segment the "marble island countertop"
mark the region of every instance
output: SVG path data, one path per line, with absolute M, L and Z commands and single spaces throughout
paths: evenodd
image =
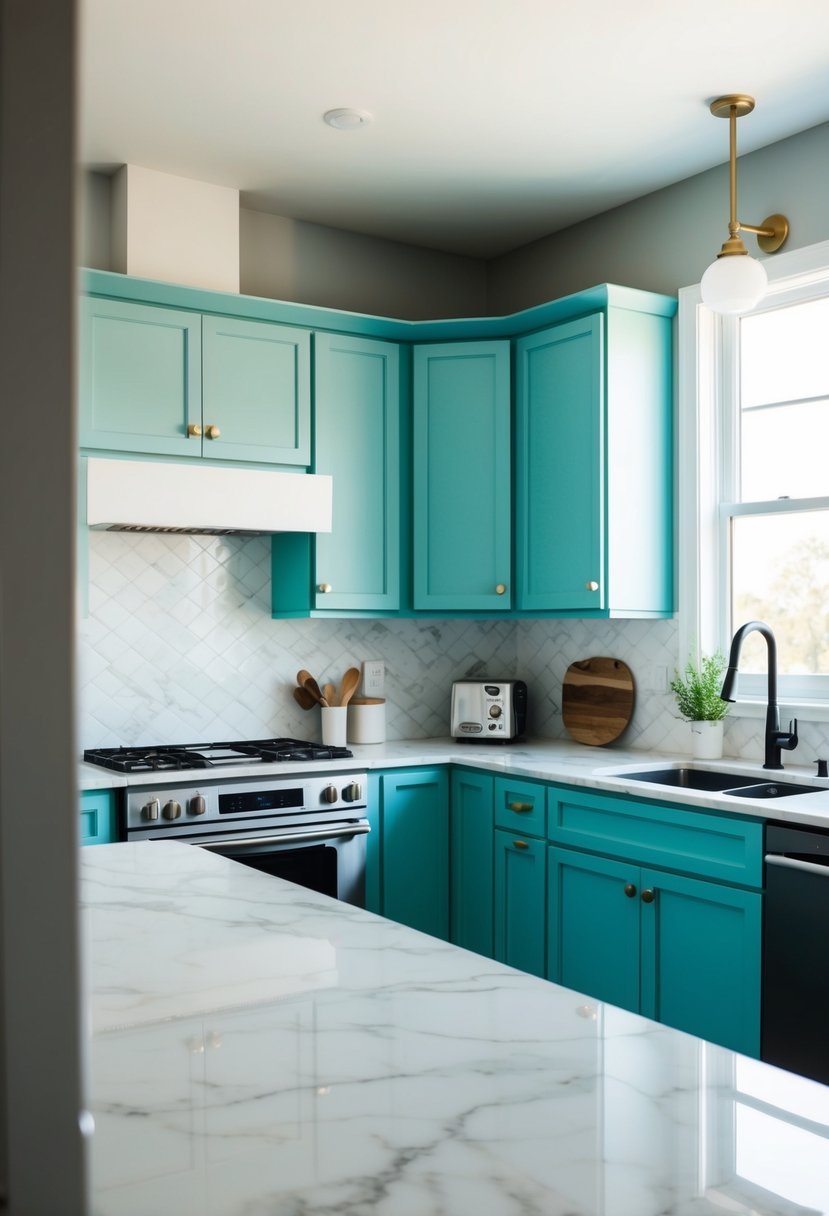
M 735 1213 L 786 1216 L 805 1211 L 829 1214 L 829 1089 L 755 1062 L 185 844 L 159 843 L 99 846 L 81 852 L 90 998 L 90 1105 L 96 1124 L 91 1146 L 93 1212 L 100 1216 L 642 1216 Z
M 390 742 L 373 745 L 349 745 L 354 757 L 348 760 L 230 766 L 204 771 L 204 779 L 225 781 L 306 773 L 381 769 L 417 765 L 454 764 L 486 769 L 497 774 L 537 779 L 700 808 L 706 807 L 766 819 L 775 819 L 829 828 L 829 779 L 815 779 L 812 769 L 800 764 L 787 764 L 782 772 L 770 773 L 760 763 L 732 757 L 717 761 L 693 761 L 689 756 L 613 747 L 591 747 L 565 740 L 538 740 L 502 745 L 471 744 L 448 738 Z M 692 790 L 632 781 L 626 776 L 627 772 L 686 765 L 736 773 L 751 779 L 789 781 L 816 787 L 818 792 L 768 800 L 749 799 L 721 793 Z M 191 786 L 197 783 L 196 771 L 123 775 L 84 762 L 80 767 L 81 789 L 117 788 L 131 785 L 168 787 L 180 782 Z

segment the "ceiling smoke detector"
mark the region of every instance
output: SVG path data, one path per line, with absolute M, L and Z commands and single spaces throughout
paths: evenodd
M 372 115 L 366 111 L 362 111 L 351 108 L 337 108 L 325 112 L 323 116 L 325 123 L 338 130 L 354 130 L 369 124 L 372 120 Z

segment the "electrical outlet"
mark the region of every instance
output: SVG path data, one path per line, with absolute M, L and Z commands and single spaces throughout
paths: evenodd
M 367 697 L 382 697 L 384 692 L 384 685 L 385 665 L 383 660 L 363 660 L 362 665 L 362 673 L 363 695 Z

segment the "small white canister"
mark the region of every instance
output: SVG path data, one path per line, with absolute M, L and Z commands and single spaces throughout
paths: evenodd
M 348 706 L 348 717 L 347 730 L 349 743 L 362 744 L 384 743 L 386 739 L 386 713 L 385 700 L 377 698 L 352 698 Z

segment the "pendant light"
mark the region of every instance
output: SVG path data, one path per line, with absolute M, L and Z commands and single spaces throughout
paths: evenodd
M 723 314 L 736 314 L 749 311 L 763 298 L 767 285 L 767 276 L 763 264 L 749 255 L 739 233 L 744 231 L 756 234 L 759 248 L 766 253 L 772 253 L 781 248 L 787 238 L 789 226 L 785 216 L 777 214 L 767 217 L 760 226 L 741 223 L 737 218 L 736 189 L 736 119 L 751 113 L 755 106 L 755 98 L 744 94 L 732 94 L 719 97 L 710 104 L 710 111 L 716 117 L 730 119 L 730 200 L 729 237 L 715 260 L 703 274 L 701 282 L 702 301 L 713 311 Z

